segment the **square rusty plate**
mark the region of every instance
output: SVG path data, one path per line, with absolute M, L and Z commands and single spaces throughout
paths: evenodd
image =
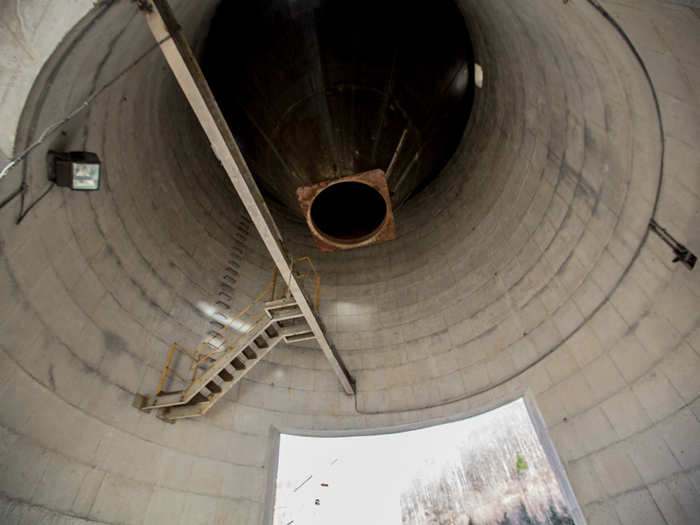
M 395 220 L 385 174 L 382 170 L 378 169 L 297 188 L 297 195 L 301 209 L 316 243 L 321 251 L 328 252 L 357 248 L 391 240 L 396 238 Z M 370 221 L 369 231 L 363 231 L 361 227 L 357 235 L 349 235 L 335 236 L 334 232 L 324 231 L 314 219 L 315 212 L 321 204 L 314 208 L 314 204 L 319 196 L 334 185 L 336 187 L 332 198 L 336 200 L 331 203 L 337 205 L 338 213 L 348 212 L 352 214 L 357 214 L 357 222 L 366 227 L 367 218 L 361 215 L 377 203 L 382 201 L 376 197 L 380 196 L 385 206 L 384 217 L 378 217 L 376 226 Z M 358 192 L 346 192 L 347 200 L 344 200 L 342 191 L 338 191 L 337 185 L 345 183 L 358 183 L 373 189 L 375 193 L 360 191 L 362 195 L 367 195 L 369 202 L 357 201 Z M 330 193 L 326 193 L 323 199 L 328 200 Z M 351 185 L 357 190 L 357 185 Z M 328 207 L 329 203 L 324 204 Z

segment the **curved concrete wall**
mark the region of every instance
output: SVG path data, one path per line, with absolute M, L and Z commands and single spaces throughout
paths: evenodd
M 246 231 L 242 208 L 157 49 L 131 1 L 105 2 L 86 15 L 59 45 L 34 81 L 18 130 L 3 128 L 19 152 L 49 126 L 98 92 L 88 107 L 53 134 L 0 184 L 3 199 L 26 175 L 32 199 L 44 190 L 44 154 L 49 148 L 95 150 L 104 162 L 103 188 L 91 195 L 55 188 L 16 226 L 17 200 L 0 211 L 2 250 L 0 281 L 0 433 L 0 487 L 3 522 L 252 523 L 260 521 L 264 501 L 269 425 L 309 430 L 362 430 L 438 419 L 474 411 L 529 389 L 535 396 L 589 523 L 692 523 L 700 510 L 700 380 L 700 275 L 673 264 L 670 249 L 645 229 L 657 198 L 662 150 L 654 99 L 638 62 L 618 32 L 586 1 L 460 1 L 486 76 L 461 146 L 438 181 L 396 213 L 400 237 L 394 242 L 350 252 L 319 255 L 308 233 L 292 223 L 280 222 L 293 253 L 313 255 L 324 279 L 323 317 L 339 350 L 358 380 L 358 398 L 345 397 L 320 352 L 312 347 L 278 347 L 203 419 L 167 425 L 130 407 L 133 392 L 152 392 L 171 342 L 196 345 L 206 331 L 219 279 L 230 257 L 241 260 L 234 307 L 246 305 L 269 280 L 270 261 L 255 233 Z M 667 144 L 656 218 L 694 251 L 700 251 L 700 78 L 700 20 L 691 9 L 649 0 L 606 3 L 644 57 L 658 92 Z M 198 49 L 216 2 L 174 2 L 178 17 Z

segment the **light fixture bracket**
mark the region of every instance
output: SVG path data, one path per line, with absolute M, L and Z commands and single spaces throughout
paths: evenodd
M 48 178 L 58 186 L 71 188 L 72 190 L 83 191 L 94 191 L 99 190 L 101 170 L 101 163 L 99 157 L 94 153 L 81 151 L 63 152 L 49 151 L 47 159 L 48 169 Z

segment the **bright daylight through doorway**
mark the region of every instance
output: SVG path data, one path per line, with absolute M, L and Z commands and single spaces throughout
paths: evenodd
M 546 443 L 541 441 L 525 400 L 520 398 L 497 409 L 459 421 L 398 433 L 364 436 L 338 437 L 315 437 L 281 434 L 273 521 L 275 525 L 439 524 L 470 525 L 566 524 L 583 523 L 579 509 L 559 461 L 545 434 Z M 540 424 L 540 437 L 545 432 Z

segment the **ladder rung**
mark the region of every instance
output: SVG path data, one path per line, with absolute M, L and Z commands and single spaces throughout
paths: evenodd
M 244 363 L 237 357 L 231 361 L 231 365 L 237 370 L 244 370 L 246 367 Z
M 257 359 L 257 355 L 254 350 L 253 350 L 249 347 L 248 347 L 243 350 L 243 353 L 247 359 L 252 360 Z

